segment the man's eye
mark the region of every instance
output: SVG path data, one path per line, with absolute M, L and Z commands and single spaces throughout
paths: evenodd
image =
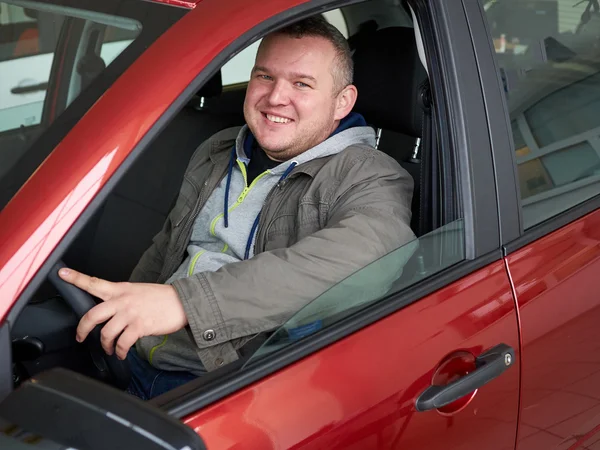
M 259 76 L 258 74 L 258 78 L 266 80 L 270 80 L 273 78 L 269 76 L 264 74 L 260 74 Z
M 295 82 L 296 86 L 303 88 L 309 88 L 310 86 L 308 84 L 301 82 Z

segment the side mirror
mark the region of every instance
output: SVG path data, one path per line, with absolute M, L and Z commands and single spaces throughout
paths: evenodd
M 132 396 L 79 374 L 63 369 L 58 368 L 40 374 L 23 383 L 20 387 L 7 396 L 0 404 L 0 421 L 58 445 L 81 450 L 127 449 L 168 450 L 205 450 L 205 446 L 199 436 L 190 428 L 158 409 Z M 17 440 L 7 448 L 19 448 Z M 0 435 L 0 443 L 7 438 Z

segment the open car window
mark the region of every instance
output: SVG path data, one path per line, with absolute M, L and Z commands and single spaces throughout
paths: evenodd
M 406 244 L 356 272 L 331 288 L 315 299 L 289 319 L 267 339 L 248 361 L 249 362 L 283 348 L 294 342 L 311 335 L 336 323 L 356 312 L 384 300 L 429 277 L 465 259 L 464 232 L 463 218 L 450 223 Z

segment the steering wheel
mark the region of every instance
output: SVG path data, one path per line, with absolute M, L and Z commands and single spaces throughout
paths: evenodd
M 129 384 L 131 376 L 130 369 L 126 361 L 118 359 L 115 353 L 111 355 L 107 355 L 104 351 L 101 345 L 101 329 L 103 324 L 96 326 L 87 337 L 86 342 L 92 355 L 93 362 L 103 377 L 109 378 L 115 386 L 122 390 L 126 389 Z M 63 298 L 73 311 L 79 320 L 83 317 L 83 315 L 97 304 L 91 295 L 75 286 L 64 281 L 58 275 L 59 269 L 67 267 L 61 259 L 51 268 L 48 279 L 51 283 L 59 292 Z

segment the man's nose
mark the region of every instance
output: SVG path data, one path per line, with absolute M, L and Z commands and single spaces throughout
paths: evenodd
M 282 81 L 279 80 L 272 84 L 272 88 L 268 96 L 268 100 L 271 105 L 284 105 L 289 103 L 290 96 L 288 86 Z

